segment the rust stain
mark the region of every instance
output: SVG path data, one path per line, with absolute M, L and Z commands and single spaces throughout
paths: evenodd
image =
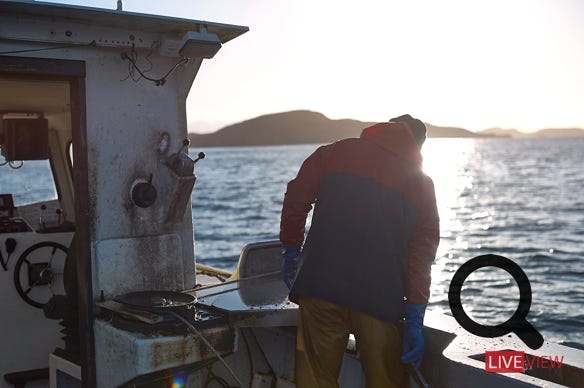
M 150 361 L 151 366 L 154 370 L 191 363 L 211 358 L 215 356 L 206 344 L 197 335 L 189 333 L 190 334 L 180 337 L 175 337 L 172 341 L 156 342 L 153 343 Z M 221 354 L 226 354 L 233 351 L 235 344 L 235 330 L 227 327 L 222 328 L 214 328 L 206 330 L 201 333 L 214 348 Z

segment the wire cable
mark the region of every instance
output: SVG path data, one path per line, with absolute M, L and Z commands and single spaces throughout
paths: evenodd
M 217 351 L 193 324 L 176 312 L 171 313 L 182 322 L 200 338 L 209 348 L 222 363 L 241 388 L 245 388 L 243 384 L 231 368 Z
M 133 45 L 130 54 L 126 53 L 122 53 L 122 58 L 128 60 L 129 68 L 129 76 L 124 79 L 124 80 L 130 77 L 136 82 L 141 78 L 135 79 L 134 76 L 134 71 L 137 71 L 140 76 L 145 79 L 155 83 L 157 86 L 161 86 L 165 84 L 167 78 L 181 65 L 185 64 L 189 62 L 189 58 L 185 57 L 180 59 L 165 75 L 158 79 L 149 77 L 145 73 L 149 70 L 143 70 L 139 68 L 136 62 L 137 60 L 137 55 L 134 49 Z M 152 62 L 148 59 L 149 55 L 146 58 L 150 65 L 150 68 L 152 68 Z
M 52 50 L 84 47 L 91 46 L 96 47 L 97 45 L 95 40 L 94 40 L 89 43 L 85 44 L 74 44 L 58 46 L 45 48 L 31 49 L 0 52 L 0 55 L 11 54 L 24 53 L 41 51 Z
M 252 357 L 250 345 L 246 337 L 245 333 L 244 328 L 240 328 L 240 333 L 242 338 L 243 338 L 246 348 L 248 358 L 249 362 L 250 377 L 249 378 L 249 386 L 251 387 L 253 382 L 254 370 L 253 357 Z
M 249 332 L 254 340 L 262 355 L 265 361 L 273 376 L 277 376 L 277 375 L 274 369 L 271 364 L 269 359 L 266 354 L 257 337 L 252 328 L 248 328 Z

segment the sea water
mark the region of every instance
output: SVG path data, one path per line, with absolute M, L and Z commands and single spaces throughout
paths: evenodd
M 524 139 L 495 138 L 491 139 L 429 139 L 423 147 L 424 170 L 434 181 L 441 222 L 441 241 L 432 272 L 431 296 L 429 309 L 450 314 L 448 299 L 449 285 L 457 269 L 471 258 L 486 254 L 497 254 L 511 259 L 521 267 L 529 279 L 532 290 L 532 304 L 528 319 L 549 342 L 562 342 L 584 347 L 584 211 L 584 138 L 550 138 Z M 251 242 L 277 240 L 281 208 L 287 182 L 295 177 L 302 162 L 318 145 L 192 149 L 193 155 L 203 150 L 208 156 L 196 166 L 197 181 L 192 195 L 195 232 L 195 251 L 198 262 L 230 270 L 234 269 L 242 246 Z M 484 267 L 469 276 L 462 289 L 462 300 L 465 310 L 474 320 L 485 325 L 496 325 L 504 322 L 512 316 L 518 306 L 519 288 L 514 279 L 502 269 Z
M 453 276 L 461 265 L 474 257 L 485 254 L 503 255 L 519 264 L 529 279 L 533 296 L 528 319 L 543 335 L 546 341 L 566 343 L 584 348 L 584 162 L 584 138 L 493 139 L 429 139 L 423 147 L 424 171 L 433 178 L 441 220 L 441 241 L 432 270 L 432 282 L 429 309 L 449 314 L 448 291 Z M 245 244 L 261 241 L 277 240 L 281 208 L 287 182 L 295 176 L 302 162 L 318 145 L 191 149 L 191 157 L 203 150 L 208 157 L 196 164 L 197 180 L 192 195 L 192 208 L 195 231 L 195 254 L 197 262 L 230 270 L 235 268 L 240 251 Z M 496 325 L 511 317 L 518 305 L 519 289 L 513 278 L 504 270 L 485 267 L 469 276 L 462 289 L 462 301 L 466 312 L 478 322 L 487 325 Z M 0 167 L 0 193 L 13 193 L 17 205 L 54 198 L 56 194 L 50 176 L 50 169 L 46 161 L 26 162 L 22 170 L 13 170 L 6 166 Z

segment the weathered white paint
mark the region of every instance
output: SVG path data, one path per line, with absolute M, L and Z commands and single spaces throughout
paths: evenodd
M 177 259 L 182 257 L 182 243 L 179 235 L 175 234 L 166 235 L 100 240 L 96 245 L 95 256 L 100 258 L 95 267 L 95 280 L 101 287 L 99 294 L 103 291 L 107 300 L 120 295 L 130 292 L 148 290 L 183 290 L 182 276 L 177 278 L 176 274 L 184 272 L 182 260 Z M 154 255 L 157 260 L 149 260 L 148 255 Z
M 0 2 L 0 37 L 2 51 L 43 49 L 63 45 L 72 45 L 68 48 L 11 54 L 26 57 L 84 60 L 86 67 L 85 89 L 87 140 L 90 184 L 88 188 L 91 219 L 90 230 L 94 299 L 98 298 L 102 290 L 109 298 L 123 292 L 149 289 L 174 290 L 195 287 L 194 246 L 189 193 L 181 193 L 185 188 L 166 164 L 169 156 L 179 151 L 187 134 L 186 98 L 203 58 L 191 58 L 186 64 L 178 55 L 187 31 L 192 31 L 201 39 L 204 23 L 210 39 L 225 42 L 245 32 L 248 28 L 70 6 L 45 4 Z M 12 339 L 2 344 L 20 350 L 18 358 L 5 351 L 0 362 L 2 373 L 48 366 L 48 355 L 58 343 L 58 323 L 44 319 L 41 311 L 24 304 L 16 294 L 11 281 L 11 271 L 0 275 L 3 281 L 0 299 L 12 314 L 12 320 L 3 319 L 3 337 Z M 51 127 L 55 129 L 50 145 L 59 169 L 57 175 L 66 185 L 62 205 L 68 217 L 73 217 L 73 192 L 70 179 L 64 179 L 65 145 L 71 134 L 69 111 L 52 111 L 58 104 L 45 105 Z M 156 202 L 150 208 L 138 208 L 131 200 L 130 191 L 133 181 L 151 179 L 158 195 Z M 107 336 L 100 323 L 95 323 L 96 359 L 126 358 L 117 346 L 102 346 Z M 161 87 L 143 78 L 133 80 L 129 71 L 129 61 L 121 55 L 135 56 L 137 65 L 148 77 L 160 78 L 177 64 L 181 63 Z M 98 386 L 109 386 L 106 382 L 111 369 L 103 369 L 98 363 Z M 165 339 L 151 339 L 163 349 L 169 341 Z M 163 135 L 169 147 L 161 153 L 160 144 Z M 179 209 L 173 205 L 177 198 L 185 198 Z M 61 239 L 68 247 L 71 234 Z M 43 235 L 42 239 L 55 240 L 55 235 Z M 26 249 L 36 238 L 27 238 Z M 174 216 L 167 223 L 170 209 Z M 35 96 L 34 101 L 42 101 L 42 96 Z M 109 365 L 119 370 L 121 364 Z M 29 337 L 32 343 L 22 343 Z M 72 101 L 63 101 L 65 107 Z
M 214 357 L 212 353 L 199 337 L 192 335 L 162 336 L 145 335 L 118 329 L 106 322 L 96 321 L 95 327 L 96 333 L 96 348 L 111 350 L 97 353 L 96 363 L 100 374 L 99 385 L 105 387 L 114 387 L 126 382 L 138 376 L 176 366 L 186 365 Z M 235 351 L 235 331 L 227 326 L 218 326 L 211 329 L 203 330 L 202 334 L 214 347 L 222 355 Z

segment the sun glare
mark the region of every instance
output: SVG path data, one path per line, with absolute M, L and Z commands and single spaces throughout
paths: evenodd
M 440 220 L 441 240 L 432 270 L 432 285 L 431 296 L 446 295 L 449 290 L 440 288 L 446 283 L 443 278 L 451 275 L 446 265 L 453 258 L 447 255 L 453 250 L 455 244 L 465 244 L 465 242 L 450 238 L 464 227 L 457 217 L 457 211 L 465 207 L 464 198 L 461 194 L 467 189 L 472 188 L 473 178 L 466 173 L 466 167 L 471 158 L 475 156 L 475 140 L 469 139 L 429 139 L 423 147 L 422 152 L 424 159 L 424 172 L 432 178 L 434 183 Z
M 422 152 L 424 159 L 424 172 L 432 178 L 434 182 L 439 212 L 441 220 L 441 226 L 442 234 L 447 234 L 456 229 L 456 215 L 453 209 L 462 206 L 460 195 L 465 188 L 472 188 L 472 177 L 465 174 L 465 167 L 472 156 L 474 152 L 474 140 L 468 139 L 448 139 L 429 139 L 424 146 Z M 448 247 L 441 246 L 441 252 Z M 440 251 L 438 255 L 440 258 Z

